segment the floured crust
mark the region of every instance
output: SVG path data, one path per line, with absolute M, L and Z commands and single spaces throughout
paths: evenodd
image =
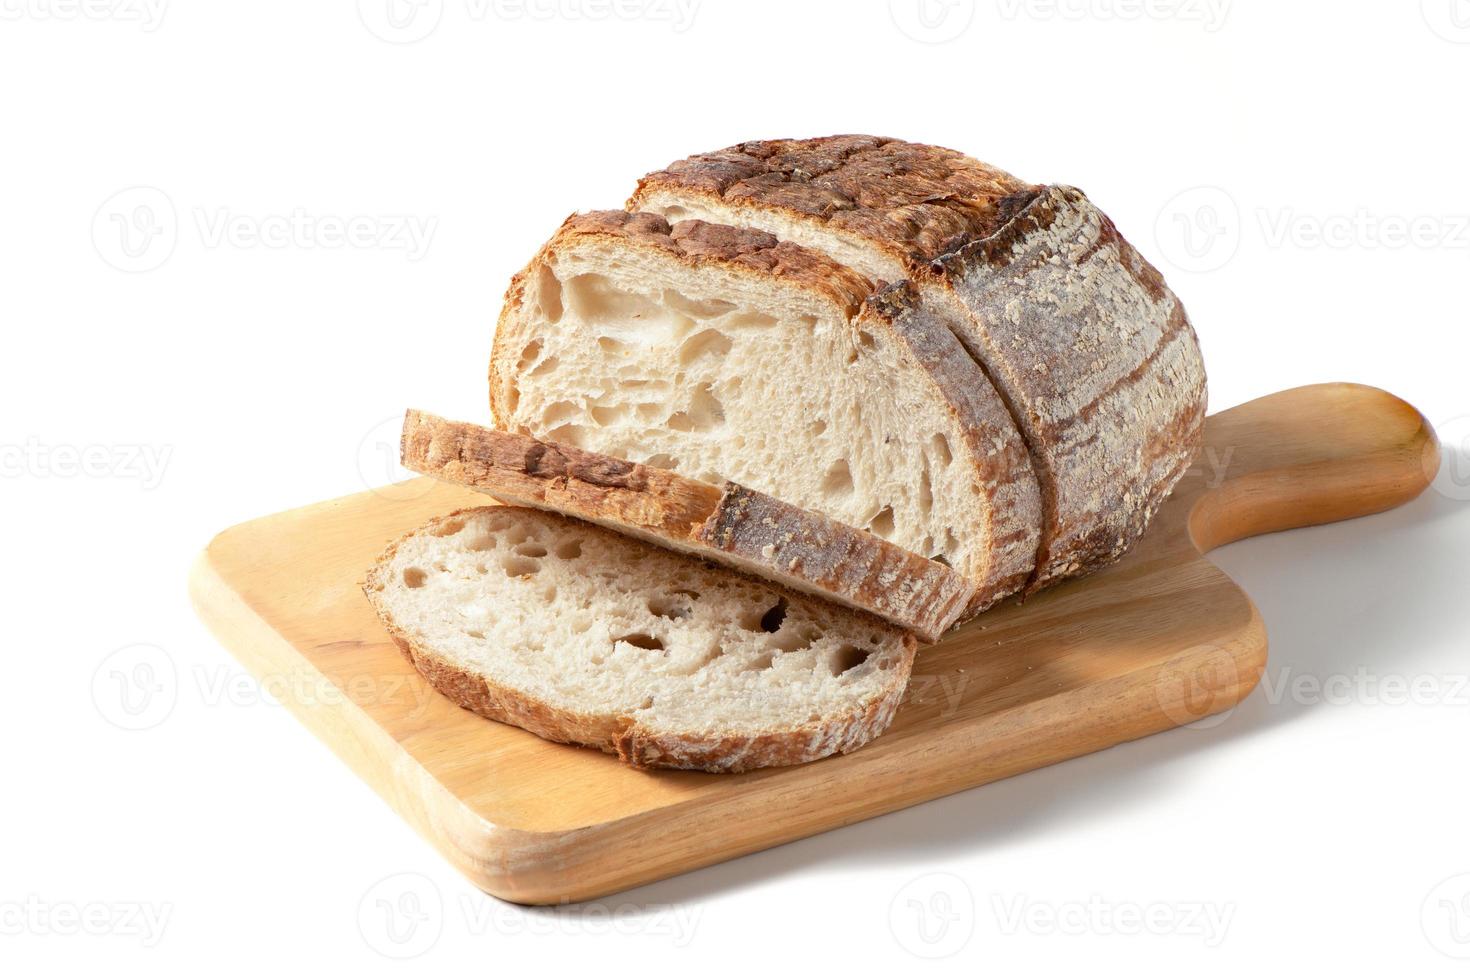
M 917 648 L 915 637 L 906 635 L 896 664 L 880 697 L 856 706 L 852 714 L 834 714 L 778 732 L 705 734 L 653 730 L 624 717 L 567 711 L 451 663 L 405 633 L 379 598 L 387 571 L 400 544 L 424 530 L 419 528 L 389 545 L 367 574 L 363 592 L 394 642 L 414 666 L 435 688 L 458 705 L 490 719 L 518 727 L 547 740 L 597 748 L 639 768 L 701 769 L 712 772 L 736 773 L 762 767 L 791 765 L 814 761 L 830 754 L 853 752 L 886 730 L 902 700 Z M 441 525 L 477 509 L 467 509 L 438 518 L 425 527 Z
M 649 208 L 666 194 L 802 217 L 823 224 L 830 232 L 866 241 L 892 259 L 912 268 L 930 261 L 975 238 L 992 234 L 1035 189 L 1014 176 L 951 149 L 871 136 L 847 135 L 800 140 L 750 141 L 713 152 L 694 155 L 643 178 L 627 206 L 633 211 Z
M 1185 311 L 1160 274 L 1119 234 L 1115 225 L 1077 188 L 1050 186 L 999 232 L 939 259 L 922 285 L 929 296 L 942 289 L 956 300 L 950 306 L 962 339 L 1007 397 L 1039 473 L 1044 490 L 1045 530 L 1031 589 L 1111 563 L 1121 557 L 1143 533 L 1156 510 L 1191 463 L 1201 442 L 1206 408 L 1206 377 L 1196 338 Z
M 506 502 L 536 507 L 586 520 L 725 564 L 873 614 L 933 642 L 969 607 L 973 586 L 957 572 L 868 533 L 730 482 L 718 487 L 667 471 L 527 436 L 456 422 L 410 409 L 406 416 L 401 441 L 402 464 L 414 471 L 489 493 Z

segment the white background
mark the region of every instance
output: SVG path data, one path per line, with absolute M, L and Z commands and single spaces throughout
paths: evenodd
M 1177 0 L 913 0 L 801 3 L 790 0 L 626 0 L 617 8 L 428 0 L 391 23 L 384 3 L 0 0 L 0 296 L 6 666 L 0 697 L 4 768 L 0 842 L 0 973 L 192 976 L 206 970 L 383 976 L 431 967 L 465 976 L 738 974 L 835 966 L 875 975 L 926 967 L 965 977 L 1042 974 L 1239 976 L 1256 969 L 1463 977 L 1470 951 L 1470 783 L 1466 783 L 1470 397 L 1466 394 L 1470 4 L 1463 0 Z M 1389 515 L 1236 544 L 1215 557 L 1259 602 L 1273 639 L 1270 681 L 1220 726 L 1170 733 L 567 911 L 522 910 L 479 895 L 280 707 L 259 695 L 192 615 L 184 590 L 191 558 L 223 526 L 390 480 L 381 450 L 405 405 L 483 420 L 491 329 L 506 281 L 569 211 L 620 205 L 638 175 L 688 153 L 754 138 L 869 132 L 954 146 L 1030 179 L 1081 185 L 1168 276 L 1191 310 L 1210 367 L 1213 410 L 1310 381 L 1363 380 L 1411 399 L 1441 430 L 1450 453 L 1438 489 Z M 112 682 L 151 669 L 158 698 L 129 715 Z M 414 933 L 386 933 L 380 903 L 423 914 Z M 1292 687 L 1301 676 L 1329 687 L 1322 697 Z M 332 238 L 352 218 L 354 241 Z

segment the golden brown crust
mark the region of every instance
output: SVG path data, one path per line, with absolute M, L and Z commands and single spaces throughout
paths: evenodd
M 887 671 L 889 680 L 880 696 L 865 703 L 849 716 L 831 715 L 779 732 L 716 735 L 652 730 L 628 718 L 568 711 L 454 665 L 417 642 L 400 627 L 380 598 L 391 561 L 400 545 L 415 535 L 486 508 L 468 508 L 441 517 L 391 543 L 366 575 L 363 592 L 391 638 L 418 672 L 437 690 L 460 706 L 492 720 L 510 724 L 551 741 L 597 748 L 639 768 L 700 769 L 711 772 L 735 773 L 763 767 L 793 765 L 855 750 L 885 732 L 903 698 L 917 648 L 914 636 L 904 635 L 900 660 Z
M 753 141 L 689 157 L 643 178 L 627 206 L 638 211 L 659 193 L 671 191 L 735 205 L 800 216 L 824 224 L 830 231 L 864 239 L 905 265 L 917 268 L 968 241 L 996 232 L 1035 189 L 1003 171 L 946 148 L 870 136 L 845 135 L 812 139 Z
M 408 410 L 401 439 L 402 465 L 429 476 L 481 490 L 509 503 L 537 507 L 592 522 L 660 544 L 699 555 L 875 615 L 934 643 L 966 608 L 974 587 L 960 574 L 873 535 L 733 483 L 718 487 L 667 471 L 567 446 Z

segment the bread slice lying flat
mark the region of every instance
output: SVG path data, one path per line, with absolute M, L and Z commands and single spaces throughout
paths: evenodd
M 1031 588 L 1110 563 L 1131 547 L 1198 450 L 1205 411 L 1205 372 L 1195 336 L 1181 304 L 1160 276 L 1118 232 L 1113 223 L 1075 187 L 1034 185 L 952 150 L 867 136 L 751 142 L 687 158 L 642 179 L 627 208 L 656 213 L 671 221 L 698 219 L 764 231 L 815 250 L 868 278 L 913 283 L 925 315 L 942 319 L 970 352 L 1009 405 L 1036 469 L 1046 517 Z
M 595 746 L 635 766 L 731 772 L 799 763 L 857 749 L 887 728 L 904 692 L 917 644 L 911 635 L 867 615 L 807 597 L 575 520 L 529 508 L 487 506 L 439 518 L 394 544 L 368 574 L 364 591 L 395 641 L 436 688 L 465 708 L 556 741 Z
M 486 492 L 505 502 L 551 510 L 728 565 L 875 615 L 915 633 L 922 641 L 934 643 L 966 607 L 974 589 L 957 572 L 866 533 L 728 481 L 719 486 L 603 455 L 411 410 L 405 416 L 401 445 L 402 464 L 411 470 Z
M 913 290 L 899 287 L 864 305 L 874 288 L 868 280 L 824 256 L 756 232 L 691 221 L 671 226 L 658 216 L 614 211 L 574 215 L 513 282 L 499 323 L 491 367 L 491 407 L 500 428 L 672 471 L 715 486 L 729 480 L 880 537 L 904 549 L 948 564 L 974 586 L 971 613 L 1020 588 L 1032 573 L 1042 522 L 1040 493 L 1024 442 L 996 390 L 943 321 L 918 305 Z

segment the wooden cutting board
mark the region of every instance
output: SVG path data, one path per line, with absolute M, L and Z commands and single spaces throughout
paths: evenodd
M 1133 552 L 1115 567 L 989 612 L 919 654 L 906 701 L 888 733 L 853 754 L 802 766 L 737 775 L 635 771 L 594 750 L 557 745 L 459 709 L 420 679 L 384 633 L 359 588 L 363 573 L 388 542 L 434 516 L 487 498 L 424 478 L 251 521 L 218 534 L 195 565 L 190 588 L 199 615 L 250 671 L 284 693 L 293 712 L 480 888 L 513 902 L 548 903 L 588 899 L 728 859 L 1191 722 L 1231 707 L 1253 688 L 1264 669 L 1267 644 L 1262 622 L 1250 599 L 1201 553 L 1242 537 L 1375 513 L 1405 503 L 1424 490 L 1438 467 L 1435 433 L 1413 407 L 1375 388 L 1333 383 L 1279 393 L 1215 415 L 1207 421 L 1206 449 Z

